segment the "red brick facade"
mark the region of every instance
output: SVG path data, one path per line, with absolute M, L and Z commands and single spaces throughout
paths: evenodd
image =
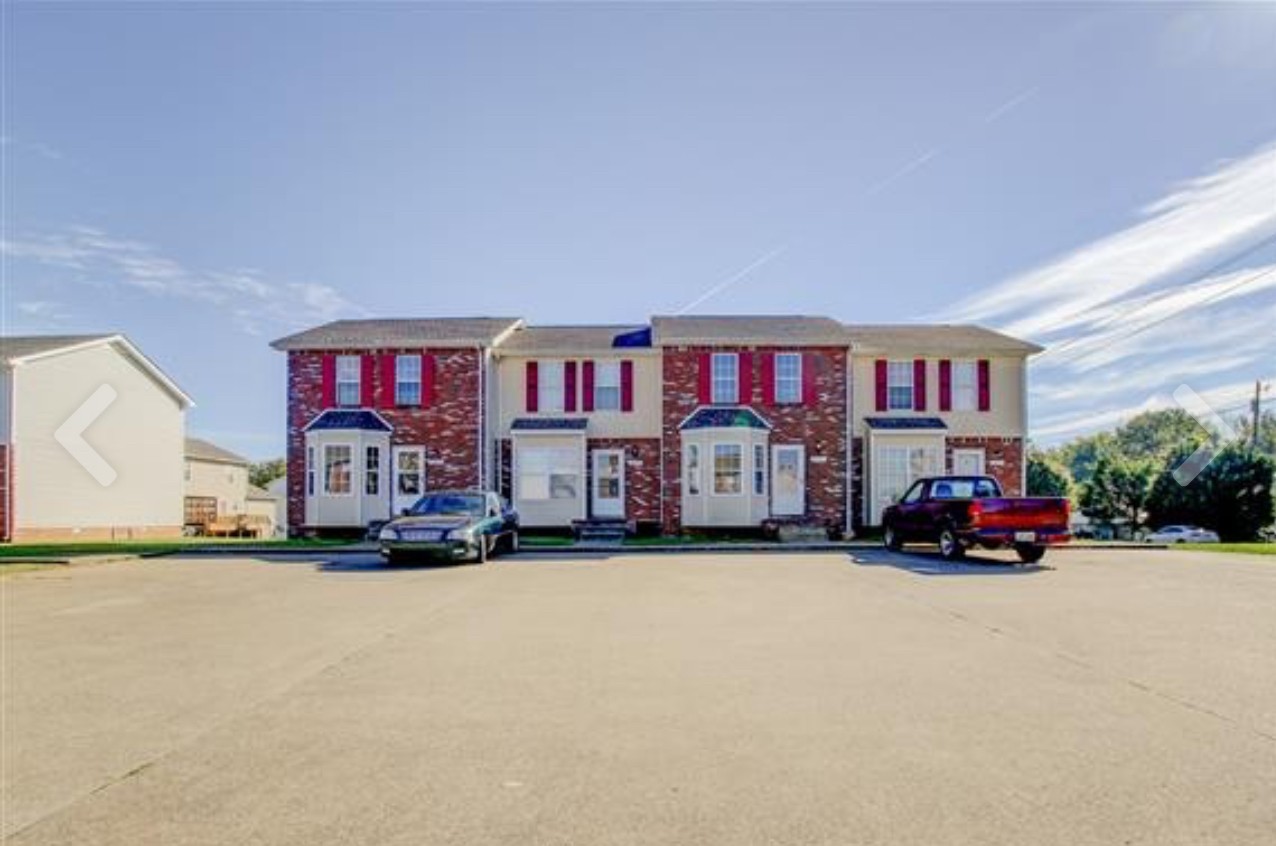
M 480 429 L 481 416 L 482 356 L 477 349 L 388 350 L 294 351 L 288 354 L 288 405 L 287 416 L 288 484 L 288 522 L 293 529 L 303 528 L 305 511 L 305 426 L 323 411 L 322 361 L 327 354 L 374 355 L 401 353 L 423 353 L 434 357 L 436 372 L 432 399 L 423 407 L 379 407 L 375 410 L 392 426 L 391 445 L 423 445 L 426 449 L 426 487 L 431 490 L 482 485 L 480 451 L 484 436 Z M 372 396 L 383 397 L 382 368 L 374 366 L 371 371 L 374 386 Z M 383 395 L 392 396 L 393 385 Z
M 953 450 L 958 449 L 983 449 L 985 453 L 985 473 L 997 479 L 1005 494 L 1012 496 L 1023 496 L 1024 446 L 1023 439 L 1018 437 L 958 436 L 951 436 L 946 439 L 945 466 L 948 472 L 953 472 Z
M 723 348 L 680 347 L 663 349 L 663 378 L 664 504 L 662 522 L 665 531 L 675 532 L 681 529 L 681 440 L 679 425 L 701 405 L 699 391 L 702 353 L 712 352 L 753 352 L 747 359 L 751 373 L 741 375 L 742 383 L 752 384 L 749 406 L 773 426 L 769 444 L 803 444 L 806 448 L 806 513 L 803 523 L 828 525 L 841 530 L 847 518 L 847 399 L 850 378 L 846 349 L 838 347 L 792 348 L 758 347 L 733 349 Z M 814 404 L 773 405 L 763 401 L 762 358 L 768 352 L 803 352 L 805 367 L 810 367 L 814 390 Z

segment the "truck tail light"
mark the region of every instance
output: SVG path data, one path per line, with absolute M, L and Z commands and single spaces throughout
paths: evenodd
M 981 520 L 983 513 L 983 505 L 978 501 L 972 501 L 969 506 L 968 513 L 969 520 L 971 525 L 978 525 Z

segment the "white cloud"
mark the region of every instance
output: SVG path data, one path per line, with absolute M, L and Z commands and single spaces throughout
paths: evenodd
M 252 268 L 227 271 L 197 269 L 185 265 L 143 242 L 116 238 L 99 229 L 79 226 L 52 233 L 45 233 L 0 241 L 0 252 L 20 262 L 69 271 L 70 281 L 88 285 L 130 288 L 157 297 L 189 301 L 223 310 L 242 331 L 257 335 L 268 327 L 297 327 L 347 316 L 363 315 L 367 311 L 348 300 L 333 287 L 319 283 L 271 280 Z

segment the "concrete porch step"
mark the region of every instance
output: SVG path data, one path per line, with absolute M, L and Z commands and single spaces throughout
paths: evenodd
M 780 543 L 819 543 L 828 542 L 829 536 L 827 528 L 822 526 L 791 524 L 780 525 L 777 531 L 777 537 Z

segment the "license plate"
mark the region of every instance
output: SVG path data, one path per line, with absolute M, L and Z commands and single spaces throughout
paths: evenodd
M 1015 541 L 1022 543 L 1031 543 L 1036 541 L 1036 533 L 1031 531 L 1020 531 L 1015 533 Z
M 402 536 L 404 540 L 415 541 L 435 541 L 441 539 L 442 533 L 436 530 L 411 530 L 403 532 Z

